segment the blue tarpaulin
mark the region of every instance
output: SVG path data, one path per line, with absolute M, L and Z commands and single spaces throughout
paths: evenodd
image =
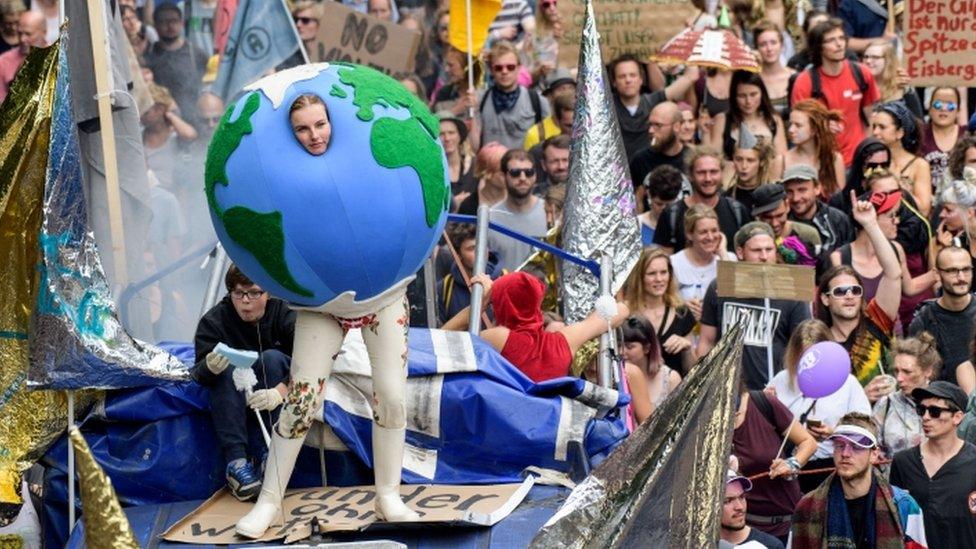
M 480 339 L 460 332 L 412 329 L 410 335 L 407 455 L 403 479 L 409 483 L 473 484 L 519 482 L 524 468 L 531 465 L 567 472 L 571 469 L 573 440 L 579 443 L 592 463 L 600 460 L 625 438 L 628 431 L 614 412 L 599 418 L 609 407 L 628 403 L 628 396 L 600 389 L 578 379 L 566 378 L 535 384 Z M 223 465 L 210 420 L 208 390 L 194 383 L 165 383 L 153 387 L 115 391 L 107 395 L 104 406 L 94 408 L 81 427 L 95 457 L 112 480 L 123 506 L 136 507 L 205 499 L 223 485 Z M 350 337 L 329 381 L 324 415 L 327 423 L 352 452 L 325 452 L 329 484 L 343 486 L 371 483 L 370 456 L 369 368 L 361 341 Z M 66 537 L 65 475 L 66 447 L 63 438 L 48 453 L 43 462 L 48 466 L 44 512 L 48 527 L 48 542 L 59 547 Z M 322 483 L 315 449 L 305 447 L 290 487 L 316 486 Z M 193 357 L 190 347 L 167 347 L 170 352 L 185 359 Z

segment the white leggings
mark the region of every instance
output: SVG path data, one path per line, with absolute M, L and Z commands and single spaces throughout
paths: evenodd
M 371 402 L 374 422 L 382 428 L 396 429 L 405 427 L 405 391 L 407 368 L 407 333 L 409 326 L 409 310 L 405 295 L 401 300 L 394 302 L 375 313 L 356 319 L 340 318 L 324 313 L 301 310 L 297 312 L 294 347 L 290 375 L 291 381 L 288 394 L 281 410 L 277 431 L 280 436 L 293 439 L 304 437 L 323 401 L 325 384 L 329 377 L 333 363 L 340 351 L 344 337 L 349 329 L 360 327 L 371 364 L 373 393 Z

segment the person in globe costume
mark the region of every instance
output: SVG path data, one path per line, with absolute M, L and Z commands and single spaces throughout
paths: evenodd
M 243 96 L 229 108 L 211 140 L 205 175 L 205 190 L 217 234 L 232 259 L 255 281 L 298 311 L 290 387 L 273 434 L 262 490 L 254 507 L 236 524 L 239 535 L 258 539 L 274 521 L 283 519 L 281 501 L 299 451 L 314 415 L 320 410 L 330 369 L 348 330 L 360 327 L 372 365 L 372 460 L 376 481 L 375 511 L 387 521 L 415 521 L 418 516 L 399 499 L 399 488 L 406 422 L 405 399 L 408 317 L 405 289 L 443 231 L 450 198 L 448 173 L 439 139 L 439 123 L 420 101 L 394 80 L 370 68 L 344 63 L 321 63 L 285 70 L 247 86 Z

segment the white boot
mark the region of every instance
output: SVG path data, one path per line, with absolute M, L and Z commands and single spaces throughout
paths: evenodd
M 245 537 L 255 539 L 261 537 L 276 519 L 283 517 L 281 506 L 285 491 L 304 441 L 304 437 L 293 439 L 284 438 L 274 432 L 272 436 L 271 446 L 267 460 L 262 488 L 256 503 L 249 513 L 240 519 L 236 525 L 236 532 Z
M 393 429 L 382 428 L 374 422 L 372 426 L 372 440 L 376 498 L 375 503 L 375 511 L 378 517 L 389 522 L 403 522 L 419 520 L 419 515 L 405 505 L 401 499 L 399 490 L 401 477 L 401 472 L 405 441 L 405 428 Z

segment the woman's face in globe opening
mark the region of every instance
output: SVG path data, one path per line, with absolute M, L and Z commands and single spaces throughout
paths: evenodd
M 324 104 L 312 104 L 292 112 L 290 118 L 293 131 L 296 138 L 309 153 L 316 156 L 324 154 L 327 150 L 331 135 L 331 126 Z

